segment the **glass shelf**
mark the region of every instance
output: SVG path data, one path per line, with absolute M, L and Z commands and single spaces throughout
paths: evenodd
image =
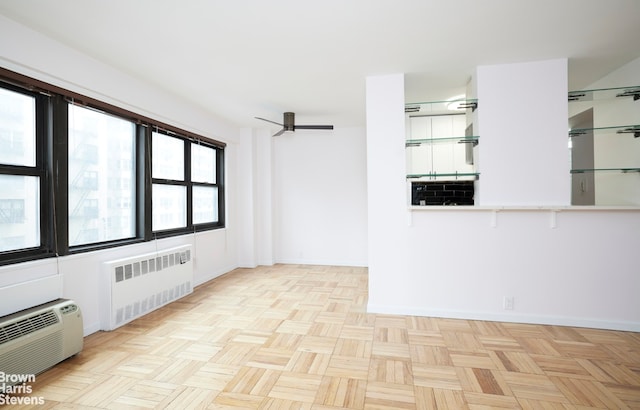
M 406 140 L 406 147 L 413 147 L 420 146 L 424 144 L 446 143 L 450 142 L 455 141 L 462 144 L 469 143 L 473 144 L 474 146 L 478 144 L 479 136 L 461 136 L 457 137 L 432 138 L 422 139 L 412 139 Z
M 603 100 L 628 97 L 633 98 L 634 102 L 640 99 L 640 86 L 631 86 L 629 87 L 608 88 L 576 91 L 569 91 L 568 96 L 568 101 L 570 102 Z
M 405 106 L 405 112 L 411 116 L 428 115 L 450 115 L 458 113 L 461 114 L 465 113 L 467 109 L 476 110 L 478 106 L 478 99 L 457 99 L 454 100 L 426 102 L 406 103 Z
M 628 125 L 624 126 L 615 126 L 607 127 L 591 128 L 575 129 L 569 130 L 569 137 L 576 137 L 584 135 L 592 132 L 596 135 L 615 134 L 632 134 L 636 138 L 640 137 L 640 125 Z
M 466 178 L 473 177 L 474 179 L 478 179 L 480 174 L 478 173 L 461 173 L 456 172 L 452 173 L 437 173 L 415 174 L 409 174 L 405 177 L 408 179 L 421 179 L 430 180 L 440 178 L 447 178 L 454 177 L 455 179 L 462 178 Z
M 636 172 L 640 173 L 640 168 L 594 168 L 592 169 L 572 169 L 570 172 L 573 174 L 583 173 L 602 172 L 612 172 L 631 173 Z

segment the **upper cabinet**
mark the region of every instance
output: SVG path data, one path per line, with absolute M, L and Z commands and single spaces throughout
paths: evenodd
M 410 183 L 411 193 L 410 204 L 415 205 L 438 205 L 442 206 L 461 205 L 474 205 L 475 187 L 474 181 L 478 178 L 474 157 L 474 148 L 478 145 L 479 137 L 473 133 L 473 125 L 468 114 L 478 109 L 478 100 L 464 99 L 457 100 L 411 103 L 405 105 L 406 125 L 406 150 L 407 178 Z
M 459 180 L 475 180 L 478 176 L 474 163 L 473 149 L 478 143 L 479 137 L 473 134 L 473 126 L 468 120 L 466 113 L 477 109 L 478 104 L 477 100 L 458 99 L 460 100 L 410 103 L 405 105 L 406 123 L 406 148 L 407 178 L 414 180 L 426 181 Z
M 569 92 L 569 144 L 571 155 L 572 205 L 640 205 L 640 86 L 575 91 Z

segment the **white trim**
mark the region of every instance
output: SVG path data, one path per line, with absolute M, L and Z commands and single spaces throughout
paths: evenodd
M 276 264 L 306 265 L 327 266 L 335 266 L 358 267 L 367 267 L 368 265 L 366 261 L 362 261 L 350 260 L 342 261 L 322 259 L 308 259 L 286 258 L 276 260 Z
M 594 319 L 585 319 L 573 317 L 555 316 L 546 316 L 523 314 L 500 314 L 488 312 L 479 312 L 415 308 L 404 306 L 388 306 L 368 304 L 367 309 L 368 313 L 388 314 L 429 317 L 445 318 L 470 320 L 493 321 L 515 323 L 522 323 L 536 325 L 553 325 L 590 328 L 612 330 L 640 332 L 640 323 L 634 322 Z

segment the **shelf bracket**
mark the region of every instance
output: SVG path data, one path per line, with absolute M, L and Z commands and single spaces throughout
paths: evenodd
M 478 139 L 462 139 L 457 142 L 460 144 L 472 144 L 474 147 L 478 145 Z
M 621 93 L 617 94 L 616 93 L 616 97 L 633 97 L 633 100 L 636 101 L 640 99 L 640 88 L 635 88 L 633 89 L 628 89 Z
M 628 133 L 632 133 L 634 136 L 634 138 L 639 138 L 640 136 L 640 127 L 633 126 L 633 127 L 626 128 L 621 130 L 617 131 L 618 134 Z
M 478 106 L 478 103 L 476 102 L 465 102 L 460 104 L 459 103 L 459 108 L 464 109 L 471 108 L 474 113 Z
M 586 93 L 569 93 L 568 100 L 570 102 L 575 101 L 579 101 L 583 98 L 586 97 Z

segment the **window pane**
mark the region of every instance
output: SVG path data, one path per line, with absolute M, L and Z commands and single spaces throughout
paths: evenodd
M 69 178 L 68 182 L 69 220 L 69 246 L 73 246 L 135 237 L 135 125 L 129 121 L 81 107 L 69 105 Z
M 191 144 L 191 171 L 192 175 L 191 177 L 193 182 L 210 183 L 216 184 L 216 154 L 215 149 L 197 144 Z
M 211 187 L 193 186 L 193 224 L 216 222 L 218 221 L 218 191 L 217 187 Z
M 152 188 L 152 230 L 155 231 L 178 228 L 182 227 L 186 227 L 186 187 L 182 186 L 172 185 L 154 184 Z
M 38 177 L 28 176 L 0 175 L 0 223 L 0 251 L 15 250 L 40 246 L 40 207 L 39 186 L 40 182 Z
M 36 159 L 35 150 L 35 98 L 8 90 L 0 88 L 0 163 L 10 165 L 35 166 Z
M 184 181 L 184 141 L 180 139 L 154 132 L 152 135 L 152 178 L 167 179 L 180 181 Z

